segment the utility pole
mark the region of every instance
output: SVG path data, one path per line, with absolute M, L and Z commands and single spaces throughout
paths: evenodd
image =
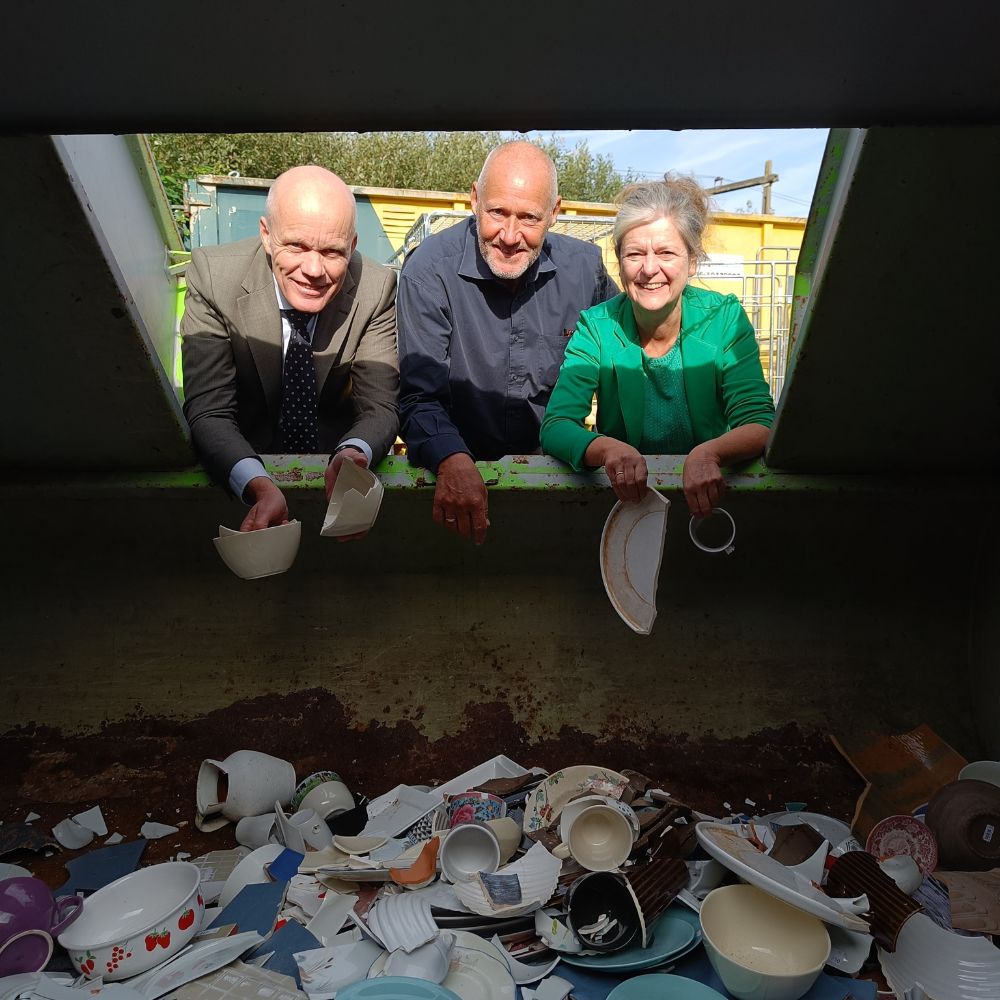
M 772 214 L 771 199 L 771 189 L 773 184 L 779 180 L 779 175 L 772 172 L 772 161 L 768 160 L 765 164 L 763 175 L 759 177 L 717 185 L 705 189 L 709 195 L 719 194 L 759 186 L 763 186 L 762 205 L 762 214 Z
M 768 181 L 763 185 L 762 194 L 762 214 L 772 214 L 771 199 L 773 181 Z M 764 171 L 765 176 L 772 176 L 772 161 L 768 160 L 765 164 Z

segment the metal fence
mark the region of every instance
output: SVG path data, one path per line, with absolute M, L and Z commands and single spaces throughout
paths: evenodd
M 784 383 L 793 287 L 798 248 L 789 246 L 762 246 L 753 260 L 728 257 L 721 268 L 710 259 L 709 264 L 698 272 L 695 279 L 700 285 L 724 292 L 733 292 L 738 296 L 754 327 L 760 349 L 762 366 L 775 400 L 779 397 Z M 611 241 L 614 218 L 609 216 L 559 215 L 551 230 L 599 245 L 608 271 L 618 281 L 619 272 Z M 437 210 L 420 215 L 406 235 L 401 248 L 388 263 L 399 268 L 406 256 L 424 239 L 469 217 L 470 211 L 452 210 Z

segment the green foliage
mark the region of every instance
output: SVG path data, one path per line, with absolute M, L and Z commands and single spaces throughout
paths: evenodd
M 183 181 L 201 174 L 226 174 L 236 170 L 241 176 L 272 178 L 293 165 L 315 163 L 333 170 L 349 185 L 468 192 L 488 152 L 503 141 L 501 133 L 493 131 L 472 132 L 439 132 L 168 134 L 151 134 L 149 138 L 170 200 L 179 201 Z M 559 189 L 564 200 L 611 201 L 623 185 L 635 179 L 630 173 L 623 176 L 616 171 L 610 156 L 592 154 L 584 141 L 570 149 L 553 136 L 536 142 L 552 156 L 559 174 Z

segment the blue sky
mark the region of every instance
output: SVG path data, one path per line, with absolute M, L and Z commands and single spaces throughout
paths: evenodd
M 661 176 L 665 170 L 693 173 L 702 185 L 712 186 L 720 176 L 725 182 L 763 175 L 765 160 L 773 160 L 773 171 L 781 177 L 772 190 L 774 214 L 800 216 L 807 214 L 827 136 L 827 129 L 747 129 L 743 130 L 695 130 L 685 131 L 651 130 L 563 131 L 553 133 L 572 146 L 584 139 L 592 152 L 611 156 L 617 168 L 623 171 L 630 168 L 652 178 Z M 718 209 L 725 211 L 745 210 L 749 199 L 755 212 L 760 210 L 761 187 L 715 196 Z

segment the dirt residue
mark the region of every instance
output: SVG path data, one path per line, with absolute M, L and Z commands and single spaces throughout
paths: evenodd
M 0 820 L 21 822 L 31 810 L 41 815 L 35 826 L 47 830 L 66 816 L 100 804 L 110 828 L 133 840 L 146 819 L 182 826 L 178 834 L 150 842 L 143 861 L 162 861 L 182 850 L 195 854 L 234 846 L 232 825 L 207 835 L 194 828 L 195 779 L 203 758 L 222 759 L 237 749 L 254 748 L 292 761 L 300 777 L 326 767 L 338 771 L 353 790 L 373 797 L 400 783 L 435 784 L 501 752 L 522 764 L 553 769 L 574 764 L 599 764 L 615 769 L 631 767 L 656 778 L 668 792 L 697 809 L 716 815 L 725 811 L 726 801 L 738 812 L 749 798 L 761 813 L 783 808 L 786 801 L 805 801 L 810 809 L 849 821 L 862 784 L 822 732 L 802 732 L 795 724 L 734 738 L 637 731 L 628 719 L 611 719 L 597 736 L 569 727 L 541 737 L 531 737 L 505 702 L 469 703 L 454 734 L 430 742 L 411 721 L 358 723 L 332 692 L 314 689 L 246 700 L 191 720 L 139 717 L 106 725 L 99 732 L 73 736 L 45 726 L 19 728 L 0 736 Z M 62 863 L 79 852 L 59 851 L 49 858 L 25 854 L 21 860 L 53 886 L 63 881 Z

